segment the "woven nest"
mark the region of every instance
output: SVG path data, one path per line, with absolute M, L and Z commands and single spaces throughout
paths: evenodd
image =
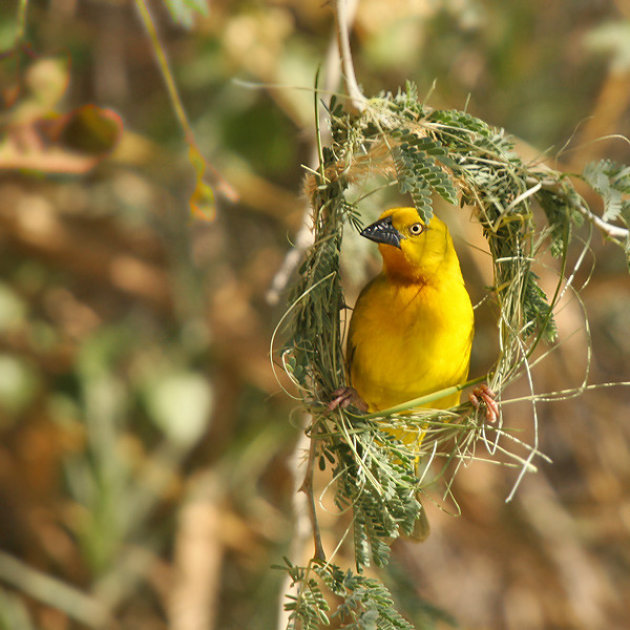
M 386 562 L 391 538 L 412 530 L 420 508 L 417 494 L 441 477 L 448 493 L 458 466 L 474 457 L 479 440 L 486 446 L 485 459 L 494 457 L 521 469 L 521 475 L 533 468 L 538 444 L 525 444 L 500 423 L 489 426 L 469 402 L 447 411 L 414 410 L 419 400 L 374 414 L 361 414 L 345 409 L 327 410 L 332 391 L 347 384 L 342 346 L 345 302 L 340 280 L 339 265 L 344 228 L 361 226 L 361 209 L 346 199 L 349 184 L 359 185 L 375 173 L 397 184 L 401 192 L 409 194 L 423 221 L 432 216 L 435 195 L 454 205 L 471 207 L 481 226 L 492 257 L 494 280 L 487 297 L 496 303 L 499 353 L 490 371 L 474 380 L 486 381 L 499 398 L 507 385 L 523 376 L 529 378 L 534 351 L 543 340 L 553 347 L 557 335 L 552 312 L 572 282 L 566 278 L 567 251 L 574 226 L 582 223 L 582 200 L 565 177 L 547 168 L 526 165 L 513 151 L 513 141 L 501 131 L 462 111 L 429 109 L 420 103 L 412 86 L 402 93 L 374 98 L 360 115 L 346 114 L 333 98 L 329 107 L 332 136 L 331 145 L 321 148 L 319 169 L 309 174 L 306 187 L 313 209 L 314 242 L 301 265 L 282 324 L 288 340 L 279 357 L 283 367 L 299 391 L 299 395 L 311 418 L 307 431 L 316 442 L 314 462 L 331 467 L 336 502 L 340 509 L 352 509 L 358 567 L 373 560 L 378 564 Z M 558 283 L 549 298 L 541 289 L 531 264 L 548 248 L 559 261 Z M 391 427 L 425 433 L 421 446 L 410 446 L 392 435 Z M 535 225 L 535 216 L 544 217 L 543 225 Z M 430 462 L 439 463 L 428 475 Z

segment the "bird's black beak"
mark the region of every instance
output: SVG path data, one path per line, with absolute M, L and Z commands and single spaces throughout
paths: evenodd
M 400 243 L 403 237 L 402 235 L 393 225 L 391 216 L 388 216 L 369 225 L 360 232 L 361 235 L 375 242 L 387 244 L 400 248 Z

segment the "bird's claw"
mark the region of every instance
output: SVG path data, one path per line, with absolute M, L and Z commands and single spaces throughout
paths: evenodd
M 499 416 L 499 407 L 495 400 L 495 393 L 485 383 L 473 389 L 473 390 L 469 397 L 470 401 L 475 408 L 479 409 L 481 402 L 485 403 L 486 409 L 486 420 L 491 423 L 495 423 Z
M 351 387 L 341 387 L 332 392 L 332 400 L 328 403 L 327 407 L 330 412 L 338 408 L 345 409 L 352 405 L 362 412 L 367 412 L 368 407 L 364 400 L 359 395 L 355 389 Z

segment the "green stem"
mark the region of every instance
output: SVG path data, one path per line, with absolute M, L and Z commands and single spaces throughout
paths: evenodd
M 136 7 L 141 17 L 144 27 L 151 42 L 157 60 L 158 66 L 162 75 L 174 111 L 180 125 L 184 132 L 187 144 L 195 144 L 194 135 L 178 91 L 168 60 L 164 47 L 161 42 L 157 32 L 156 26 L 148 6 L 144 0 L 135 0 Z
M 316 72 L 315 78 L 314 101 L 315 125 L 315 133 L 316 137 L 317 153 L 319 161 L 319 172 L 321 179 L 321 183 L 326 183 L 325 171 L 321 138 L 319 112 L 319 79 L 321 67 L 320 65 Z
M 21 0 L 18 7 L 17 20 L 17 30 L 15 40 L 15 45 L 18 45 L 24 39 L 26 30 L 26 17 L 28 6 L 28 0 Z
M 203 161 L 203 165 L 209 170 L 219 189 L 230 201 L 238 201 L 238 193 L 204 157 L 199 149 L 184 106 L 179 93 L 168 59 L 165 49 L 160 39 L 150 10 L 145 0 L 135 0 L 135 4 L 141 18 L 144 27 L 151 42 L 158 66 L 162 75 L 173 110 L 184 135 L 185 140 L 191 151 Z
M 458 392 L 468 387 L 482 382 L 486 379 L 486 375 L 484 375 L 468 381 L 464 383 L 439 390 L 430 394 L 419 397 L 384 410 L 363 415 L 360 417 L 369 419 L 388 416 L 414 409 Z

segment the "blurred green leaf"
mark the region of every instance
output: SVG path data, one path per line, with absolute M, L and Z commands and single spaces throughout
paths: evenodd
M 145 391 L 146 401 L 150 416 L 155 423 L 167 436 L 170 440 L 183 446 L 190 446 L 200 437 L 205 430 L 209 422 L 213 399 L 213 394 L 209 383 L 202 375 L 192 372 L 174 372 L 156 378 L 149 383 Z
M 27 609 L 24 603 L 17 595 L 0 589 L 0 630 L 33 630 L 34 627 L 32 623 Z
M 38 379 L 36 373 L 30 365 L 22 359 L 8 354 L 0 354 L 0 410 L 5 410 L 4 416 L 16 414 L 24 410 L 31 401 L 37 389 Z
M 5 332 L 15 328 L 23 322 L 26 312 L 26 306 L 17 294 L 6 284 L 0 281 L 0 332 Z

